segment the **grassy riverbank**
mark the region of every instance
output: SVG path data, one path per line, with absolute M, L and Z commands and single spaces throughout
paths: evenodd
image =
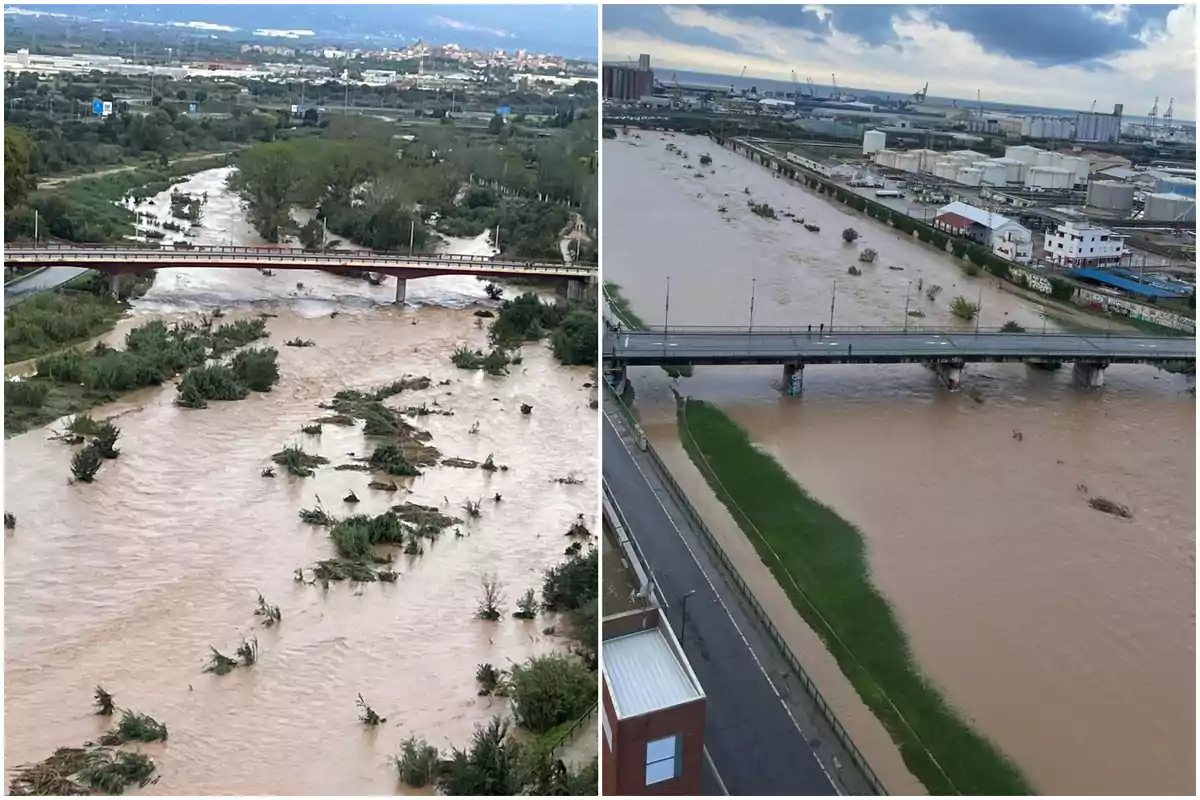
M 861 532 L 803 490 L 772 457 L 759 451 L 741 428 L 714 406 L 690 399 L 679 403 L 677 420 L 682 444 L 718 498 L 730 511 L 805 621 L 818 633 L 868 707 L 880 719 L 898 745 L 907 766 L 932 794 L 1033 794 L 1033 787 L 1009 759 L 953 710 L 939 691 L 925 680 L 911 656 L 907 639 L 889 604 L 873 586 Z

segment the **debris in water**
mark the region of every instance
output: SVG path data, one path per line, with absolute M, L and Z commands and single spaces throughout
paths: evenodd
M 343 503 L 354 504 L 360 502 L 359 499 L 352 489 L 343 499 Z
M 1012 433 L 1012 439 L 1019 441 L 1023 441 L 1023 434 L 1019 429 L 1014 429 Z
M 1130 509 L 1125 506 L 1100 496 L 1095 496 L 1088 499 L 1088 505 L 1096 510 L 1125 519 L 1130 519 L 1133 515 Z
M 16 523 L 16 516 L 10 512 L 4 512 L 4 528 L 7 530 L 11 530 L 15 529 Z
M 520 409 L 522 415 L 530 415 L 533 409 L 533 406 L 528 404 L 522 403 Z
M 567 475 L 569 476 L 556 478 L 552 479 L 552 482 L 567 485 L 576 485 L 583 484 L 584 480 L 577 477 L 573 471 Z
M 372 481 L 368 484 L 368 488 L 371 489 L 389 492 L 394 492 L 398 490 L 397 484 L 393 481 L 389 481 L 387 484 L 379 481 Z
M 95 714 L 103 716 L 112 716 L 115 707 L 113 695 L 104 690 L 101 686 L 97 686 L 94 695 L 94 700 Z
M 270 627 L 281 622 L 281 612 L 278 606 L 273 606 L 268 603 L 263 596 L 259 592 L 258 597 L 258 606 L 254 612 L 256 616 L 262 616 L 264 627 Z
M 276 476 L 274 468 L 269 466 L 261 470 L 260 475 L 262 477 L 268 478 L 272 478 Z
M 358 695 L 357 705 L 360 709 L 360 720 L 368 726 L 373 727 L 386 722 L 386 718 L 381 718 L 366 702 L 361 694 Z
M 115 746 L 132 742 L 144 742 L 165 741 L 168 737 L 168 732 L 166 726 L 147 715 L 128 710 L 124 710 L 116 729 L 105 733 L 100 737 L 99 744 L 106 746 Z
M 571 526 L 566 533 L 567 536 L 573 536 L 591 537 L 591 532 L 585 523 L 583 514 L 579 513 Z

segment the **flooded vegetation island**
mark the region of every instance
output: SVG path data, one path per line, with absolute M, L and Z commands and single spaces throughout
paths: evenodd
M 5 275 L 48 285 L 6 297 L 6 705 L 7 782 L 13 794 L 153 793 L 590 794 L 595 792 L 598 578 L 595 543 L 597 322 L 594 302 L 556 297 L 554 283 L 447 275 L 411 279 L 406 303 L 395 304 L 390 278 L 322 272 L 180 267 L 130 275 Z M 240 148 L 230 164 L 152 167 L 39 188 L 53 160 L 31 129 L 6 123 L 6 177 L 7 240 L 33 238 L 20 219 L 35 210 L 40 239 L 171 247 L 239 245 L 458 253 L 518 260 L 594 262 L 596 251 L 596 113 L 593 93 L 557 96 L 550 116 L 459 127 L 453 118 L 416 128 L 373 118 L 282 117 Z M 142 127 L 162 109 L 113 123 Z M 84 185 L 91 200 L 73 204 Z
M 1112 366 L 1102 391 L 1073 385 L 1069 371 L 1004 364 L 969 365 L 955 394 L 917 365 L 808 365 L 802 396 L 787 396 L 777 367 L 708 366 L 629 369 L 623 398 L 672 479 L 682 487 L 730 564 L 890 793 L 1049 793 L 1194 790 L 1190 751 L 1195 716 L 1175 703 L 1194 694 L 1194 376 L 1148 365 Z M 876 120 L 813 114 L 808 92 L 793 105 L 761 99 L 793 84 L 749 79 L 717 92 L 723 78 L 689 84 L 682 72 L 675 92 L 666 84 L 657 108 L 614 96 L 605 111 L 604 179 L 611 196 L 632 197 L 659 211 L 650 219 L 618 200 L 605 207 L 607 336 L 668 326 L 784 327 L 821 333 L 869 326 L 969 335 L 977 326 L 1010 334 L 1081 331 L 1185 336 L 1195 301 L 1167 300 L 1130 311 L 1080 300 L 1090 288 L 1063 270 L 1013 263 L 990 249 L 929 226 L 929 217 L 956 197 L 887 202 L 862 177 L 880 175 L 864 152 L 864 132 L 895 125 L 896 109 L 875 107 Z M 1152 158 L 1150 144 L 1086 144 L 1086 148 L 1135 160 Z M 1138 747 L 1113 751 L 1103 730 L 1138 730 Z M 971 148 L 1003 156 L 1004 136 L 982 133 Z M 1110 752 L 1112 767 L 1097 768 L 1094 753 Z

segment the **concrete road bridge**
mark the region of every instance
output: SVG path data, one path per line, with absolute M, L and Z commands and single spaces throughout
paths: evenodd
M 1196 361 L 1196 338 L 1117 333 L 1020 333 L 989 329 L 966 331 L 952 329 L 882 328 L 795 329 L 787 328 L 712 328 L 682 327 L 644 331 L 624 331 L 609 327 L 604 336 L 603 353 L 610 381 L 619 384 L 628 365 L 783 365 L 784 391 L 793 395 L 802 393 L 804 367 L 809 364 L 882 364 L 915 363 L 930 365 L 949 388 L 957 389 L 964 364 L 1017 362 L 1049 367 L 1071 361 L 1078 381 L 1090 387 L 1102 387 L 1105 368 L 1112 364 L 1159 364 Z
M 506 259 L 481 256 L 428 253 L 403 254 L 368 251 L 313 251 L 296 248 L 224 246 L 214 247 L 140 247 L 128 245 L 43 245 L 4 249 L 5 267 L 51 268 L 73 276 L 81 269 L 99 270 L 114 275 L 157 269 L 200 267 L 208 268 L 321 270 L 335 273 L 341 270 L 367 271 L 397 278 L 396 302 L 404 302 L 407 280 L 442 275 L 464 275 L 488 278 L 537 277 L 565 279 L 568 283 L 567 296 L 572 299 L 582 299 L 588 284 L 595 281 L 598 273 L 596 264 Z

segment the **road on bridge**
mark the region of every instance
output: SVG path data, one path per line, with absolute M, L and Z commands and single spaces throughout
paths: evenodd
M 666 490 L 652 488 L 653 473 L 643 473 L 607 414 L 603 431 L 603 478 L 647 563 L 664 604 L 664 615 L 676 633 L 707 696 L 705 743 L 714 765 L 730 795 L 834 795 L 839 793 L 768 677 L 755 650 L 764 651 L 768 646 L 738 605 L 732 601 L 733 592 L 702 550 L 695 532 L 685 539 L 686 519 Z M 694 590 L 687 604 L 687 631 L 680 631 L 680 597 Z
M 1084 360 L 1132 363 L 1196 359 L 1195 337 L 1169 336 L 1084 334 L 922 331 L 918 330 L 810 332 L 804 329 L 782 331 L 704 330 L 671 329 L 667 331 L 605 332 L 604 357 L 627 365 L 677 363 L 706 364 L 780 364 L 791 361 L 809 364 L 832 363 L 896 363 L 937 360 L 980 362 L 1043 359 L 1069 361 Z

